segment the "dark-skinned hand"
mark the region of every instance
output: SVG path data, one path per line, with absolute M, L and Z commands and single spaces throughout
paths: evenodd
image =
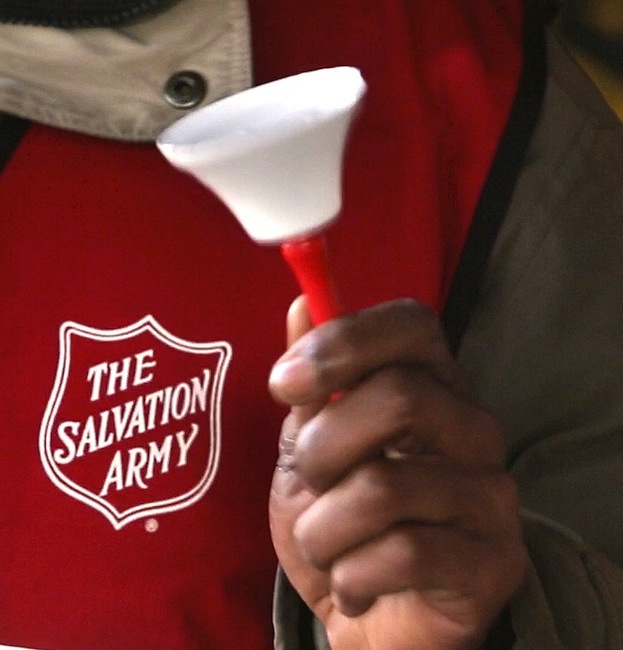
M 437 316 L 420 304 L 409 300 L 392 301 L 330 322 L 311 330 L 303 298 L 296 300 L 288 315 L 289 349 L 274 366 L 269 383 L 274 398 L 291 407 L 282 429 L 279 458 L 270 498 L 271 531 L 278 558 L 291 583 L 326 628 L 333 650 L 448 650 L 478 648 L 498 614 L 522 584 L 526 563 L 515 484 L 504 468 L 504 437 L 494 417 L 468 399 L 459 367 L 446 346 Z

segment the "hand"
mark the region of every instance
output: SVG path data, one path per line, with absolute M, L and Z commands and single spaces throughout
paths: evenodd
M 427 650 L 478 648 L 493 621 L 522 583 L 526 562 L 514 482 L 504 469 L 503 433 L 491 415 L 468 400 L 459 369 L 447 348 L 436 316 L 414 301 L 396 301 L 335 320 L 311 331 L 303 300 L 294 302 L 288 321 L 290 347 L 273 369 L 269 385 L 275 398 L 291 407 L 282 429 L 279 459 L 270 496 L 271 531 L 278 558 L 291 583 L 326 627 L 333 650 Z

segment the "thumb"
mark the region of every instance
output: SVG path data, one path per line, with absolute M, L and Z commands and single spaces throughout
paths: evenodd
M 300 295 L 291 304 L 287 314 L 287 321 L 286 325 L 287 335 L 287 345 L 290 346 L 313 327 L 307 304 L 307 300 L 304 295 Z
M 299 295 L 291 304 L 287 314 L 286 324 L 287 342 L 288 347 L 291 345 L 314 327 L 308 307 L 307 299 L 305 295 Z M 316 414 L 323 404 L 311 404 L 291 408 L 291 418 L 296 422 L 298 427 Z
M 281 362 L 289 355 L 287 350 L 271 369 L 268 383 L 271 393 L 277 401 L 285 404 L 289 403 L 288 396 L 291 391 L 296 392 L 301 389 L 301 384 L 305 386 L 315 378 L 309 375 L 313 373 L 313 366 L 305 359 L 295 364 L 285 364 Z M 286 325 L 287 346 L 289 350 L 295 342 L 308 332 L 313 329 L 313 325 L 305 296 L 300 294 L 291 304 L 287 314 Z M 307 408 L 303 412 L 307 414 Z M 312 409 L 312 413 L 318 410 Z

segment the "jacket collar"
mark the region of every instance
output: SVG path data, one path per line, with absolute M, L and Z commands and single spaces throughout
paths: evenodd
M 251 70 L 247 0 L 183 0 L 160 13 L 150 14 L 130 24 L 113 28 L 83 28 L 67 30 L 49 27 L 17 25 L 0 25 L 0 110 L 50 125 L 109 138 L 138 141 L 151 141 L 167 126 L 190 110 L 177 108 L 167 103 L 164 90 L 171 77 L 180 72 L 189 70 L 197 73 L 206 80 L 207 94 L 198 107 L 248 87 L 251 82 Z

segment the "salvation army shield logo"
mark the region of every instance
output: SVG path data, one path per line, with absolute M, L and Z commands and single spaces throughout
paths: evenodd
M 39 448 L 44 469 L 52 482 L 63 492 L 100 512 L 117 530 L 137 519 L 187 508 L 201 499 L 212 484 L 218 468 L 221 436 L 221 404 L 224 378 L 231 358 L 231 346 L 225 342 L 198 343 L 181 339 L 168 332 L 151 315 L 121 329 L 103 330 L 65 321 L 60 329 L 60 347 L 57 374 L 40 429 Z

